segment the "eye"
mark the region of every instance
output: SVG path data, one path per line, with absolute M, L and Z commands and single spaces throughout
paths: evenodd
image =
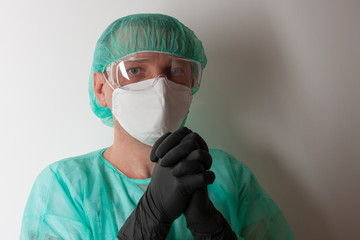
M 178 67 L 176 68 L 171 68 L 170 73 L 173 74 L 178 74 L 182 72 L 182 69 Z
M 130 68 L 128 71 L 130 74 L 135 75 L 140 73 L 140 68 Z

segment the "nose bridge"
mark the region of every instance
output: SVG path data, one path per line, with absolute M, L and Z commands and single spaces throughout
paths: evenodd
M 154 59 L 154 61 L 152 67 L 153 76 L 157 78 L 160 76 L 162 76 L 169 80 L 168 76 L 169 72 L 169 68 L 171 64 L 171 60 L 166 58 L 156 58 L 158 59 Z
M 153 63 L 151 67 L 152 69 L 152 74 L 154 78 L 158 79 L 162 77 L 168 80 L 167 72 L 166 72 L 167 70 L 165 65 L 163 59 L 159 58 L 153 60 Z

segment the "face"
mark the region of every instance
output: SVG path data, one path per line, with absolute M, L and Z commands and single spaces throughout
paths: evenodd
M 141 78 L 150 79 L 158 77 L 160 75 L 166 76 L 169 81 L 173 81 L 179 84 L 186 84 L 180 81 L 182 79 L 187 78 L 185 77 L 191 78 L 192 75 L 191 70 L 191 63 L 187 64 L 188 62 L 181 60 L 180 63 L 173 62 L 177 60 L 172 60 L 168 57 L 178 58 L 178 57 L 162 53 L 146 52 L 143 53 L 137 53 L 126 57 L 122 59 L 143 58 L 152 58 L 151 61 L 145 63 L 140 61 L 140 65 L 129 65 L 128 72 L 129 76 L 131 74 L 136 75 L 131 77 L 132 80 L 136 79 L 137 74 L 141 75 L 143 70 L 147 69 L 145 77 L 141 76 Z M 99 72 L 94 72 L 94 91 L 99 103 L 103 107 L 109 107 L 112 111 L 112 96 L 115 86 L 110 86 L 105 79 L 104 74 Z M 114 122 L 114 128 L 115 132 L 123 136 L 129 136 L 129 138 L 134 139 L 128 134 L 126 132 L 115 119 L 113 116 Z M 124 81 L 123 85 L 127 85 L 134 82 L 127 79 L 123 79 L 120 81 Z M 189 85 L 188 87 L 190 88 L 193 86 Z

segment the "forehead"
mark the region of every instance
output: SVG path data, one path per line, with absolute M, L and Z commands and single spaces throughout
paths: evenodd
M 180 57 L 173 55 L 164 53 L 154 52 L 138 52 L 140 53 L 135 53 L 130 55 L 123 58 L 122 59 L 139 58 L 143 58 L 152 57 L 150 58 L 156 57 L 160 58 L 169 57 L 173 57 L 180 58 Z

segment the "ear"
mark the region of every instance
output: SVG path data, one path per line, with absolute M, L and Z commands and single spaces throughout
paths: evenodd
M 107 107 L 106 99 L 105 94 L 106 82 L 104 77 L 102 73 L 98 72 L 94 72 L 93 79 L 94 80 L 93 83 L 94 92 L 99 103 L 101 107 Z

